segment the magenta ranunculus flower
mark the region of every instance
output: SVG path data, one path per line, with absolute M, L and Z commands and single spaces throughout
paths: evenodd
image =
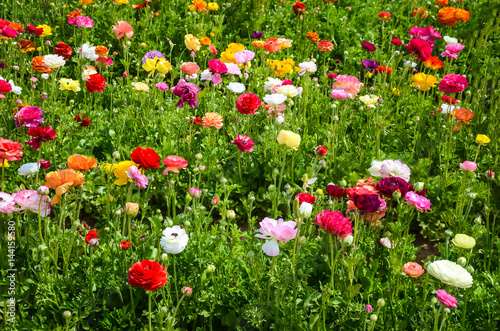
M 421 38 L 415 38 L 410 40 L 410 43 L 405 45 L 406 49 L 407 47 L 408 52 L 415 54 L 419 60 L 424 61 L 426 61 L 430 56 L 431 58 L 432 48 L 428 42 Z
M 188 192 L 189 196 L 194 197 L 192 198 L 197 198 L 201 197 L 201 189 L 193 187 L 191 187 Z
M 467 79 L 463 76 L 458 74 L 446 74 L 441 80 L 439 84 L 439 91 L 441 91 L 447 93 L 461 93 L 468 85 L 469 84 Z
M 210 69 L 210 71 L 214 74 L 221 74 L 226 73 L 228 69 L 227 68 L 226 64 L 217 59 L 211 59 L 208 61 L 208 65 Z
M 440 301 L 442 303 L 446 306 L 450 308 L 457 308 L 457 300 L 452 295 L 448 294 L 445 290 L 441 289 L 436 291 L 436 295 L 437 297 Z
M 237 135 L 236 139 L 231 142 L 235 144 L 240 152 L 253 152 L 254 141 L 252 139 L 245 135 Z
M 291 221 L 284 222 L 282 218 L 277 220 L 266 217 L 260 223 L 260 233 L 255 235 L 257 238 L 269 240 L 262 247 L 263 251 L 269 256 L 275 256 L 279 255 L 279 246 L 278 241 L 285 243 L 290 240 L 295 238 L 299 229 L 295 229 L 296 223 L 297 222 Z
M 352 224 L 341 212 L 337 211 L 323 210 L 322 212 L 317 214 L 315 222 L 319 227 L 323 229 L 328 233 L 339 237 L 343 239 L 344 238 L 352 234 Z
M 469 161 L 465 161 L 462 163 L 460 163 L 460 166 L 463 171 L 472 172 L 474 172 L 477 168 L 477 164 L 475 162 Z
M 156 84 L 155 87 L 160 90 L 167 91 L 168 91 L 169 88 L 167 84 L 163 82 L 160 82 Z
M 372 52 L 376 50 L 376 49 L 375 45 L 369 42 L 365 41 L 364 40 L 361 44 L 362 48 L 368 51 Z
M 75 18 L 75 20 L 74 25 L 78 27 L 85 28 L 91 28 L 94 26 L 94 22 L 90 17 L 80 16 L 79 16 Z
M 429 26 L 426 28 L 420 28 L 415 26 L 415 27 L 410 28 L 410 31 L 406 31 L 413 37 L 418 37 L 426 41 L 431 47 L 431 49 L 434 45 L 434 39 L 438 38 L 438 39 L 442 38 L 438 31 L 437 31 L 433 28 L 435 27 Z
M 408 191 L 405 196 L 405 199 L 408 204 L 415 207 L 418 211 L 422 212 L 425 210 L 430 210 L 431 203 L 430 200 L 412 191 Z
M 30 128 L 32 127 L 36 127 L 40 126 L 44 119 L 43 117 L 43 110 L 35 106 L 29 106 L 20 109 L 15 116 L 15 121 L 18 128 L 23 125 Z
M 451 58 L 456 59 L 458 58 L 458 53 L 462 51 L 464 47 L 464 45 L 460 43 L 453 43 L 455 44 L 450 44 L 446 45 L 446 51 L 441 54 L 442 58 L 446 56 Z
M 331 97 L 337 99 L 345 99 L 349 98 L 349 94 L 344 90 L 332 90 L 331 93 Z
M 147 176 L 143 175 L 142 175 L 141 171 L 137 168 L 138 167 L 134 165 L 129 167 L 128 171 L 124 171 L 126 172 L 128 177 L 133 180 L 136 185 L 140 188 L 144 189 L 147 188 L 148 182 Z
M 182 79 L 181 79 L 176 86 L 172 88 L 172 92 L 177 96 L 181 98 L 180 99 L 176 106 L 182 109 L 185 101 L 189 106 L 194 109 L 198 104 L 198 93 L 200 90 L 195 83 L 189 83 Z

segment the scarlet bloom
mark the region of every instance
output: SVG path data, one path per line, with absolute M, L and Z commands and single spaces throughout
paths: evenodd
M 321 214 L 317 214 L 315 221 L 316 224 L 330 234 L 342 238 L 342 239 L 352 234 L 352 224 L 341 212 L 337 211 L 323 210 Z
M 364 40 L 361 44 L 362 48 L 368 51 L 372 52 L 376 50 L 376 49 L 375 45 L 369 42 L 365 41 Z
M 61 56 L 65 59 L 63 60 L 68 60 L 72 54 L 73 51 L 71 47 L 65 43 L 61 41 L 57 43 L 54 48 L 54 54 Z
M 390 74 L 392 73 L 392 69 L 391 67 L 379 66 L 374 70 L 374 74 L 376 75 L 384 73 L 386 74 Z
M 374 188 L 377 190 L 383 195 L 388 198 L 392 198 L 394 193 L 398 190 L 400 194 L 403 198 L 405 196 L 409 189 L 408 183 L 404 179 L 397 177 L 389 177 L 385 178 L 378 182 L 377 186 Z
M 80 126 L 84 127 L 88 127 L 90 123 L 90 121 L 89 117 L 82 119 L 83 115 L 84 114 L 77 114 L 74 118 L 75 121 L 80 123 Z
M 89 78 L 86 83 L 86 87 L 89 92 L 103 92 L 103 91 L 106 86 L 106 81 L 102 75 L 97 73 L 90 75 Z
M 446 95 L 443 95 L 441 98 L 442 101 L 447 104 L 456 105 L 458 103 L 460 103 L 460 100 Z
M 126 251 L 132 244 L 132 242 L 131 242 L 124 240 L 120 242 L 120 246 L 122 249 L 122 250 Z
M 85 239 L 87 244 L 89 244 L 92 239 L 97 239 L 98 237 L 98 235 L 96 231 L 95 230 L 91 230 L 86 234 Z
M 11 161 L 20 161 L 23 154 L 21 144 L 0 137 L 0 163 L 2 163 L 3 165 L 4 160 Z
M 86 171 L 97 166 L 97 161 L 95 158 L 89 157 L 82 155 L 76 154 L 70 156 L 67 161 L 68 167 L 69 169 L 80 170 Z
M 295 14 L 296 15 L 300 16 L 305 10 L 305 6 L 302 2 L 298 1 L 296 1 L 293 5 L 293 10 Z
M 148 169 L 159 168 L 160 164 L 159 161 L 160 157 L 152 148 L 148 148 L 136 147 L 130 155 L 133 162 L 140 165 L 140 167 L 144 169 Z
M 326 186 L 326 190 L 327 192 L 332 198 L 339 199 L 343 198 L 346 195 L 347 191 L 341 187 L 337 185 L 334 185 L 330 184 Z
M 444 65 L 444 64 L 438 57 L 432 56 L 427 59 L 427 60 L 423 62 L 424 66 L 432 70 L 437 70 L 443 67 Z
M 129 267 L 128 281 L 131 286 L 137 287 L 141 287 L 147 291 L 152 291 L 160 287 L 165 285 L 168 279 L 167 273 L 165 267 L 157 262 L 152 260 L 143 260 L 143 261 L 134 263 L 130 269 Z
M 12 86 L 7 81 L 3 80 L 0 79 L 0 93 L 8 93 L 12 91 Z
M 41 36 L 43 33 L 43 28 L 36 28 L 34 25 L 30 24 L 26 26 L 28 27 L 27 28 L 28 34 L 36 34 L 37 36 Z
M 323 52 L 332 51 L 334 47 L 333 43 L 332 43 L 329 41 L 325 40 L 318 42 L 317 47 L 318 51 Z
M 391 14 L 388 12 L 387 12 L 382 11 L 378 13 L 378 15 L 379 19 L 383 21 L 387 21 L 391 18 Z
M 391 41 L 394 45 L 400 46 L 402 43 L 402 41 L 396 37 L 393 37 Z
M 326 147 L 319 145 L 321 146 L 319 146 L 315 149 L 315 153 L 319 158 L 320 156 L 320 158 L 325 156 L 326 155 L 328 151 Z
M 422 61 L 426 61 L 431 55 L 432 49 L 430 45 L 424 40 L 420 38 L 414 38 L 410 40 L 410 43 L 405 45 L 408 51 L 408 52 L 413 53 L 418 57 L 416 58 Z
M 254 115 L 256 110 L 258 110 L 261 104 L 261 101 L 257 95 L 250 93 L 244 93 L 239 96 L 236 102 L 236 105 L 237 109 L 241 114 Z
M 56 130 L 52 129 L 50 126 L 44 127 L 45 126 L 42 126 L 38 127 L 31 127 L 28 131 L 28 135 L 34 137 L 26 143 L 29 145 L 35 150 L 40 148 L 41 144 L 49 140 L 52 140 L 57 137 L 56 134 Z
M 245 135 L 237 135 L 236 139 L 231 142 L 235 144 L 240 152 L 253 152 L 254 141 L 252 139 Z
M 308 193 L 300 193 L 295 196 L 295 198 L 299 199 L 299 205 L 302 205 L 302 203 L 307 202 L 307 203 L 314 204 L 315 201 L 315 197 Z
M 202 125 L 202 119 L 199 117 L 194 117 L 192 118 L 191 118 L 190 122 L 198 125 Z
M 162 160 L 162 162 L 168 167 L 164 170 L 163 175 L 165 175 L 170 171 L 177 173 L 179 173 L 179 169 L 184 169 L 188 166 L 188 162 L 183 158 L 179 156 L 174 155 L 170 155 Z

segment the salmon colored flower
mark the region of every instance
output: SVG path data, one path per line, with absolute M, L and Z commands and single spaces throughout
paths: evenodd
M 83 174 L 72 169 L 66 169 L 58 172 L 51 172 L 46 175 L 46 181 L 44 185 L 45 186 L 56 190 L 56 194 L 51 201 L 51 205 L 57 204 L 60 200 L 60 197 L 66 193 L 70 188 L 84 183 L 85 182 Z
M 407 262 L 402 268 L 405 273 L 410 276 L 414 278 L 416 278 L 422 275 L 425 271 L 423 267 L 419 264 L 415 262 Z
M 183 158 L 179 156 L 174 155 L 170 155 L 162 160 L 162 162 L 168 167 L 164 170 L 163 175 L 167 175 L 169 171 L 176 173 L 179 173 L 179 169 L 184 169 L 188 166 L 188 162 Z
M 97 166 L 97 161 L 95 158 L 89 157 L 82 155 L 76 154 L 70 156 L 67 161 L 68 167 L 68 168 L 78 170 L 82 170 L 86 171 Z
M 181 71 L 186 74 L 189 75 L 193 75 L 198 73 L 200 69 L 200 67 L 194 62 L 186 62 L 181 65 Z
M 130 24 L 125 21 L 118 21 L 117 24 L 112 26 L 116 37 L 117 39 L 121 39 L 124 36 L 128 37 L 126 38 L 130 38 L 133 36 L 134 32 L 133 33 L 133 28 Z
M 325 40 L 318 42 L 317 47 L 318 51 L 323 52 L 332 51 L 334 47 L 333 43 L 332 43 L 329 41 Z
M 21 143 L 17 143 L 10 140 L 6 139 L 0 137 L 0 163 L 3 163 L 4 160 L 13 161 L 20 161 L 23 154 L 22 147 Z
M 214 127 L 217 129 L 221 129 L 223 125 L 223 117 L 219 114 L 215 112 L 210 112 L 205 114 L 202 119 L 202 123 L 204 128 Z

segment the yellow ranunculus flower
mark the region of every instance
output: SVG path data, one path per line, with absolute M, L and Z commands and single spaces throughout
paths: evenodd
M 116 0 L 113 2 L 117 5 L 128 4 L 128 0 Z
M 48 36 L 52 35 L 52 30 L 50 26 L 44 24 L 42 25 L 38 25 L 37 28 L 42 28 L 43 30 L 43 32 L 41 36 L 44 37 L 44 36 Z
M 301 141 L 301 137 L 297 134 L 290 131 L 285 130 L 281 130 L 278 137 L 277 138 L 278 143 L 282 145 L 286 145 L 288 147 L 296 150 L 299 146 Z
M 398 96 L 400 96 L 401 92 L 400 89 L 394 88 L 392 90 L 392 94 Z
M 418 73 L 412 77 L 412 82 L 413 80 L 412 86 L 422 91 L 426 91 L 430 89 L 431 87 L 435 87 L 436 82 L 437 84 L 437 79 L 435 76 L 431 75 L 427 75 L 423 73 Z
M 237 43 L 230 43 L 225 51 L 221 53 L 221 56 L 220 61 L 224 63 L 233 63 L 238 64 L 234 56 L 235 53 L 245 50 L 245 46 L 243 44 Z
M 208 3 L 208 7 L 207 5 L 208 10 L 215 11 L 217 11 L 219 9 L 219 5 L 218 4 L 214 2 L 212 2 Z
M 142 64 L 142 68 L 147 71 L 150 72 L 149 76 L 152 76 L 156 70 L 163 74 L 165 74 L 169 72 L 172 68 L 170 62 L 162 58 L 155 57 L 154 59 L 146 59 L 146 63 Z
M 155 70 L 156 68 L 156 63 L 158 58 L 156 56 L 155 59 L 149 59 L 151 58 L 146 59 L 146 62 L 142 64 L 142 68 L 147 71 L 150 72 Z
M 157 70 L 163 74 L 165 74 L 172 70 L 172 66 L 171 66 L 170 62 L 164 59 L 159 59 L 159 60 L 157 64 Z
M 3 159 L 5 160 L 1 163 L 0 162 L 0 167 L 6 167 L 4 168 L 10 167 L 9 163 L 8 163 L 7 159 Z
M 188 34 L 184 36 L 185 41 L 185 45 L 187 49 L 195 52 L 199 50 L 201 47 L 200 40 L 191 34 Z
M 464 234 L 456 234 L 453 240 L 451 241 L 455 244 L 454 245 L 460 248 L 468 249 L 472 249 L 475 246 L 476 242 L 474 238 Z
M 131 166 L 135 165 L 136 166 L 140 166 L 132 161 L 123 161 L 116 164 L 112 167 L 115 169 L 113 173 L 114 175 L 117 179 L 114 183 L 115 185 L 119 185 L 119 186 L 127 184 L 128 182 L 132 182 L 132 179 L 129 178 L 126 172 Z M 109 169 L 111 166 L 110 164 Z M 105 168 L 107 171 L 106 167 Z
M 481 134 L 478 134 L 476 138 L 476 143 L 480 144 L 480 145 L 484 146 L 489 143 L 491 142 L 490 138 L 485 135 Z
M 59 90 L 64 90 L 76 92 L 80 91 L 80 83 L 79 81 L 66 78 L 62 78 L 59 80 L 60 84 Z
M 379 97 L 380 96 L 372 95 L 365 95 L 359 97 L 359 100 L 365 104 L 365 105 L 370 106 L 377 104 Z
M 149 88 L 145 83 L 139 82 L 133 82 L 132 84 L 134 92 L 135 91 L 139 91 L 148 93 L 149 92 Z

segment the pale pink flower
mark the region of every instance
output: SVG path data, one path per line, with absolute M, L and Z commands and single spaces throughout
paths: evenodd
M 450 308 L 457 308 L 457 300 L 452 295 L 448 294 L 445 290 L 441 289 L 437 291 L 436 290 L 436 295 L 439 300 L 446 306 Z
M 331 93 L 331 97 L 337 99 L 346 99 L 350 96 L 349 95 L 345 90 L 332 90 Z
M 117 39 L 123 38 L 124 34 L 127 38 L 131 38 L 133 36 L 134 32 L 133 33 L 133 28 L 130 24 L 125 21 L 119 21 L 118 20 L 117 25 L 112 26 L 115 33 Z
M 0 192 L 0 212 L 3 213 L 11 213 L 15 211 L 16 211 L 14 197 L 16 195 L 12 195 L 4 192 Z
M 469 161 L 465 161 L 462 163 L 460 163 L 460 166 L 462 170 L 469 172 L 474 172 L 477 168 L 477 164 L 475 162 Z
M 358 94 L 360 89 L 364 84 L 359 82 L 359 80 L 357 77 L 351 76 L 342 75 L 338 75 L 335 79 L 337 80 L 333 83 L 332 90 L 343 90 L 348 94 L 349 98 L 354 99 L 357 95 Z
M 128 177 L 131 178 L 138 187 L 144 189 L 146 188 L 148 184 L 148 180 L 146 176 L 142 174 L 140 170 L 134 165 L 130 167 L 129 167 L 128 171 L 126 171 Z
M 226 74 L 238 75 L 239 76 L 241 75 L 241 71 L 237 64 L 233 63 L 225 63 L 227 70 Z
M 395 243 L 390 241 L 390 239 L 386 237 L 380 239 L 380 243 L 387 248 L 392 249 L 395 247 Z
M 426 198 L 412 191 L 410 191 L 406 193 L 405 198 L 406 202 L 410 205 L 414 206 L 418 211 L 422 212 L 425 210 L 430 210 L 430 207 L 432 204 L 429 199 Z
M 20 206 L 14 211 L 19 211 L 28 210 L 34 213 L 39 213 L 40 210 L 40 216 L 45 217 L 49 215 L 51 210 L 50 205 L 50 198 L 45 195 L 40 195 L 37 191 L 31 190 L 23 190 L 18 192 L 13 196 L 15 203 Z
M 260 233 L 255 235 L 257 238 L 270 240 L 262 246 L 263 251 L 269 256 L 276 256 L 280 253 L 278 241 L 285 243 L 290 240 L 295 238 L 299 229 L 295 229 L 296 223 L 297 222 L 291 221 L 284 222 L 282 218 L 277 220 L 266 217 L 260 223 Z

